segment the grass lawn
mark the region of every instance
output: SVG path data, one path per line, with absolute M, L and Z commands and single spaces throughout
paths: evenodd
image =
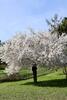
M 33 79 L 24 80 L 20 81 L 12 82 L 6 82 L 0 83 L 0 100 L 67 100 L 67 80 L 64 79 L 65 77 L 61 71 L 59 71 L 45 75 L 41 76 L 38 77 L 38 82 L 35 86 L 33 83 Z

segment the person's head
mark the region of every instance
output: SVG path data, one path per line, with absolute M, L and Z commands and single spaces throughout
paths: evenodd
M 38 65 L 35 63 L 33 63 L 33 67 L 36 67 Z

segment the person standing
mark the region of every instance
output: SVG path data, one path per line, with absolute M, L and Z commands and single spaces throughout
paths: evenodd
M 34 83 L 37 83 L 37 64 L 35 62 L 32 67 L 33 77 Z

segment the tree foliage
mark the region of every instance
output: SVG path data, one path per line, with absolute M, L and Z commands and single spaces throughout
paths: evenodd
M 61 23 L 62 18 L 59 18 L 57 14 L 55 14 L 53 18 L 52 17 L 50 21 L 46 19 L 46 21 L 49 26 L 49 32 L 52 34 L 56 34 L 57 33 L 58 38 L 59 36 L 59 32 L 58 28 Z
M 67 34 L 67 17 L 61 18 L 60 19 L 56 13 L 53 18 L 52 17 L 50 21 L 48 20 L 46 20 L 46 21 L 49 26 L 49 30 L 51 34 L 56 34 L 57 32 L 57 37 L 59 38 L 63 33 Z
M 59 25 L 58 29 L 59 35 L 63 35 L 61 34 L 63 33 L 67 34 L 67 17 L 64 17 L 60 24 Z
M 5 72 L 9 75 L 11 75 L 19 72 L 20 69 L 25 66 L 30 67 L 34 64 L 32 63 L 36 63 L 38 66 L 42 64 L 47 66 L 48 67 L 55 66 L 53 67 L 57 66 L 61 66 L 59 67 L 66 66 L 67 64 L 67 36 L 61 35 L 58 39 L 57 36 L 53 35 L 55 36 L 52 35 L 40 33 L 41 34 L 34 34 L 31 36 L 27 36 L 22 34 L 18 34 L 12 38 L 12 39 L 5 42 L 5 44 L 0 47 L 0 58 L 2 61 L 7 63 L 7 68 L 6 66 Z

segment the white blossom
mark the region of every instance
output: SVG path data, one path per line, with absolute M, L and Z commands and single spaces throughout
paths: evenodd
M 31 36 L 27 36 L 22 34 L 18 34 L 11 39 L 12 40 L 6 41 L 4 45 L 0 47 L 0 59 L 5 62 L 7 63 L 7 67 L 5 68 L 5 72 L 9 75 L 11 74 L 18 73 L 20 69 L 24 66 L 28 66 L 28 67 L 32 66 L 32 65 L 34 62 L 38 64 L 39 65 L 44 64 L 51 67 L 52 66 L 66 66 L 67 62 L 67 36 L 63 35 L 59 37 L 61 38 L 57 38 L 57 36 L 49 35 L 48 33 L 48 35 L 44 33 L 40 33 L 38 34 L 34 34 Z

